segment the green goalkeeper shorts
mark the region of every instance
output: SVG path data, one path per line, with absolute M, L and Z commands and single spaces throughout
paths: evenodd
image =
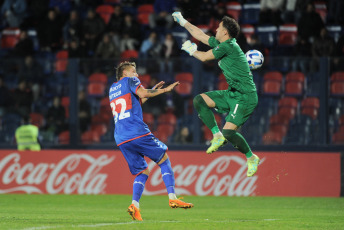
M 217 91 L 212 91 L 204 93 L 212 99 L 215 103 L 215 110 L 220 113 L 229 113 L 226 117 L 226 121 L 234 124 L 239 127 L 243 125 L 247 120 L 253 112 L 256 107 L 258 103 L 258 99 L 257 92 L 241 93 L 237 91 L 221 90 L 215 90 Z

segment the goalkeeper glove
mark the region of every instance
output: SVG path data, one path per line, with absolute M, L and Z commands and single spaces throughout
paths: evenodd
M 197 52 L 197 45 L 195 43 L 191 43 L 191 42 L 192 41 L 188 40 L 182 44 L 182 48 L 181 49 L 187 52 L 191 56 L 193 55 L 196 50 Z
M 175 21 L 180 24 L 180 25 L 184 27 L 184 25 L 187 24 L 185 23 L 189 21 L 185 20 L 180 12 L 175 12 L 172 14 L 174 21 Z

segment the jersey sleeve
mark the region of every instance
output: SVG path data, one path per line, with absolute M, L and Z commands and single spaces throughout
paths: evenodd
M 217 41 L 214 36 L 211 36 L 208 41 L 210 47 L 213 48 L 214 48 L 220 44 L 221 43 Z
M 224 42 L 219 44 L 215 47 L 214 47 L 212 51 L 214 56 L 216 59 L 220 59 L 227 55 L 230 55 L 232 52 L 231 46 L 230 46 Z
M 131 91 L 135 94 L 136 94 L 138 88 L 142 86 L 140 80 L 136 77 L 130 77 L 128 81 L 128 84 Z

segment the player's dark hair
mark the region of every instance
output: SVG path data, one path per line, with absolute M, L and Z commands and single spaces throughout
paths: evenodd
M 230 36 L 230 37 L 234 38 L 238 38 L 237 37 L 240 31 L 240 27 L 236 20 L 227 16 L 225 16 L 222 18 L 223 26 L 228 32 Z
M 116 71 L 116 78 L 118 82 L 122 77 L 123 75 L 123 70 L 124 70 L 129 67 L 132 66 L 136 68 L 136 64 L 134 62 L 130 62 L 126 61 L 124 62 L 122 62 L 117 66 Z

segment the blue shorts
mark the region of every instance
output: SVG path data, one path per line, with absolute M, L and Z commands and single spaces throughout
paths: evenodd
M 149 134 L 149 135 L 130 141 L 119 146 L 119 150 L 120 149 L 128 164 L 131 174 L 136 175 L 145 170 L 148 166 L 147 162 L 145 161 L 144 156 L 148 157 L 153 161 L 157 163 L 162 159 L 167 149 L 167 146 L 156 138 L 153 134 Z

